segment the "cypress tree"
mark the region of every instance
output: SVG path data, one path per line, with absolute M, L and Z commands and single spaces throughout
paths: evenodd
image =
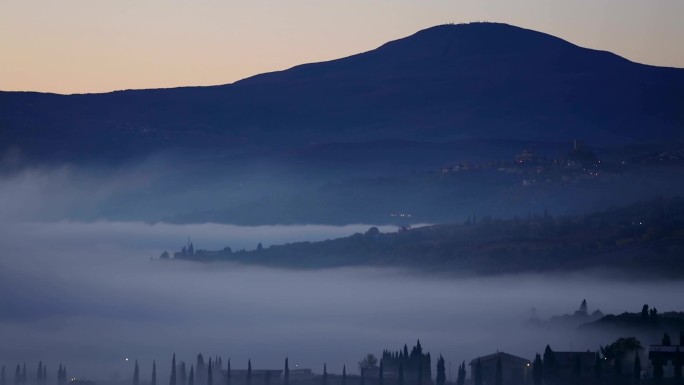
M 682 383 L 682 359 L 680 350 L 679 345 L 676 349 L 675 356 L 673 360 L 675 385 L 681 385 Z
M 599 352 L 597 350 L 595 357 L 594 375 L 594 379 L 596 384 L 601 384 L 603 375 L 602 360 Z
M 661 344 L 665 346 L 671 346 L 671 339 L 668 333 L 664 333 Z
M 398 385 L 405 385 L 404 382 L 404 369 L 403 364 L 401 361 L 399 366 L 398 381 Z
M 204 362 L 203 356 L 200 352 L 197 357 L 197 362 L 195 366 L 196 370 L 196 379 L 197 385 L 206 385 L 206 366 Z
M 251 385 L 252 381 L 252 377 L 253 373 L 252 372 L 252 368 L 251 359 L 249 359 L 248 362 L 248 371 L 247 376 L 248 382 L 247 380 L 247 385 Z
M 422 357 L 422 353 L 420 353 L 420 354 L 415 357 L 417 357 L 418 369 L 418 382 L 417 380 L 418 385 L 423 385 L 423 368 Z M 418 341 L 418 346 L 420 346 L 419 342 Z
M 195 379 L 194 372 L 194 367 L 192 364 L 191 366 L 188 378 L 188 385 L 194 385 L 194 377 Z
M 556 383 L 557 376 L 558 372 L 558 367 L 555 358 L 555 354 L 548 344 L 543 355 L 543 364 L 544 380 L 547 385 L 552 385 Z
M 176 385 L 177 383 L 176 364 L 176 356 L 174 352 L 172 359 L 171 370 L 171 372 L 169 384 L 172 385 Z
M 232 382 L 231 375 L 231 361 L 229 358 L 227 362 L 226 377 L 226 385 L 231 385 L 231 380 Z
M 179 385 L 187 385 L 187 378 L 186 365 L 184 361 L 181 361 L 179 365 L 179 372 L 178 379 Z
M 494 384 L 497 385 L 503 385 L 503 381 L 502 364 L 500 356 L 497 360 L 496 367 L 495 376 L 495 380 Z
M 464 385 L 465 383 L 466 372 L 465 365 L 465 361 L 463 361 L 459 368 L 458 372 L 457 377 L 456 385 Z
M 634 364 L 633 374 L 634 384 L 636 385 L 640 385 L 641 381 L 641 372 L 642 368 L 641 365 L 641 361 L 638 352 L 637 352 L 635 357 Z
M 383 359 L 380 360 L 378 379 L 378 385 L 384 385 L 384 366 Z M 324 384 L 322 385 L 326 385 L 328 384 Z M 327 378 L 327 373 L 326 376 Z
M 212 364 L 212 359 L 210 358 L 209 357 L 207 377 L 207 385 L 213 385 L 213 381 Z
M 138 362 L 136 359 L 135 364 L 133 378 L 133 385 L 139 385 L 139 369 Z
M 533 374 L 532 372 L 533 377 L 533 381 L 534 385 L 542 385 L 543 381 L 543 364 L 541 356 L 539 353 L 537 353 L 533 362 Z
M 156 377 L 157 379 L 156 372 L 156 361 L 153 361 L 152 375 L 151 378 L 151 385 L 157 385 L 157 384 Z
M 475 367 L 475 374 L 474 372 L 475 377 L 474 381 L 474 385 L 483 385 L 482 368 L 481 362 L 479 356 L 478 358 Z
M 343 365 L 342 379 L 341 384 L 342 385 L 346 385 L 346 365 Z
M 27 364 L 23 363 L 21 374 L 21 381 L 22 385 L 26 385 L 27 383 L 27 376 L 26 365 Z
M 327 373 L 327 366 L 324 362 L 324 368 L 322 378 L 322 385 L 327 385 L 328 374 Z
M 283 385 L 289 385 L 289 359 L 290 358 L 286 357 L 285 362 L 284 374 L 283 379 Z
M 446 377 L 445 362 L 442 356 L 440 355 L 437 362 L 437 371 L 435 381 L 436 381 L 436 385 L 445 385 L 446 381 Z
M 614 366 L 614 380 L 616 385 L 621 385 L 622 383 L 622 376 L 623 372 L 622 367 L 622 362 L 620 357 L 616 357 L 615 359 Z
M 15 370 L 14 385 L 21 385 L 21 368 L 19 364 L 18 363 Z M 60 370 L 61 372 L 61 369 Z
M 38 366 L 36 380 L 37 378 L 37 385 L 42 385 L 42 376 L 43 370 L 42 365 L 42 361 L 39 361 L 39 365 Z

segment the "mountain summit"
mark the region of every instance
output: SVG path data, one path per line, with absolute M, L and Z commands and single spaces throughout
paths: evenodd
M 461 139 L 503 139 L 565 141 L 578 138 L 601 144 L 626 144 L 644 141 L 663 141 L 684 136 L 684 70 L 649 66 L 631 62 L 611 53 L 582 48 L 550 35 L 495 22 L 435 26 L 368 52 L 336 60 L 302 65 L 284 71 L 262 74 L 223 86 L 127 91 L 102 94 L 66 95 L 8 92 L 0 93 L 0 132 L 3 148 L 17 148 L 36 155 L 53 155 L 78 158 L 92 152 L 135 153 L 188 146 L 229 148 L 236 146 L 296 147 L 309 143 L 385 140 L 426 140 L 439 142 Z

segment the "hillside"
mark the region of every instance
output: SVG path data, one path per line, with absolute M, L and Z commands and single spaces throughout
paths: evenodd
M 263 74 L 223 86 L 127 91 L 102 94 L 62 95 L 0 91 L 0 151 L 13 148 L 35 158 L 77 160 L 90 157 L 119 158 L 164 149 L 196 149 L 240 152 L 246 156 L 312 144 L 396 140 L 443 142 L 464 139 L 506 139 L 566 142 L 578 138 L 602 145 L 635 143 L 639 141 L 663 141 L 684 136 L 684 70 L 635 64 L 611 53 L 582 48 L 552 36 L 504 24 L 478 23 L 433 27 L 365 53 L 333 61 L 302 65 L 285 71 Z
M 223 261 L 294 268 L 317 268 L 351 266 L 372 266 L 403 267 L 442 272 L 473 272 L 483 274 L 514 273 L 541 271 L 578 271 L 588 269 L 609 269 L 644 276 L 654 273 L 669 276 L 680 276 L 684 270 L 684 263 L 681 258 L 684 248 L 684 198 L 651 201 L 580 216 L 556 218 L 546 215 L 531 215 L 527 218 L 507 220 L 488 218 L 474 218 L 463 224 L 436 225 L 383 234 L 373 227 L 364 234 L 355 234 L 349 237 L 319 242 L 303 242 L 235 252 L 231 250 L 184 252 L 176 253 L 175 258 L 204 262 Z

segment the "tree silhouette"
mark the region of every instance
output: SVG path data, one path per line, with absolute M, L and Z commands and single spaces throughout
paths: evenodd
M 176 364 L 176 356 L 174 352 L 172 359 L 171 370 L 171 372 L 169 384 L 172 385 L 176 385 L 177 383 Z
M 503 380 L 502 365 L 501 358 L 499 357 L 496 364 L 495 379 L 494 384 L 497 385 L 503 385 Z
M 179 365 L 179 369 L 178 378 L 179 385 L 187 385 L 187 378 L 186 365 L 184 361 L 181 361 Z
M 206 385 L 206 377 L 207 371 L 203 356 L 200 352 L 197 357 L 197 361 L 195 367 L 195 371 L 196 381 L 198 385 Z
M 435 380 L 436 384 L 437 385 L 445 385 L 446 381 L 446 377 L 445 362 L 441 354 L 437 361 L 437 367 L 436 365 L 437 371 Z
M 541 356 L 539 353 L 537 353 L 533 362 L 533 381 L 534 385 L 542 385 L 543 381 L 543 364 Z
M 207 385 L 213 385 L 213 377 L 212 364 L 212 360 L 213 359 L 209 358 L 207 369 Z
M 341 385 L 346 385 L 347 376 L 346 373 L 346 365 L 343 365 L 343 369 L 342 376 Z
M 27 364 L 23 363 L 21 374 L 21 383 L 24 385 L 26 385 L 27 381 L 27 376 L 26 365 Z
M 678 345 L 675 352 L 675 356 L 673 360 L 674 374 L 675 384 L 677 385 L 681 385 L 682 383 L 682 359 L 680 349 Z
M 285 365 L 283 379 L 283 385 L 289 385 L 289 359 L 287 356 L 285 360 Z
M 136 359 L 135 363 L 133 377 L 133 385 L 139 385 L 139 369 L 138 362 Z
M 480 358 L 478 356 L 475 367 L 475 371 L 474 375 L 475 375 L 474 381 L 474 385 L 483 385 L 482 365 L 481 362 Z
M 463 385 L 465 384 L 466 374 L 466 370 L 465 361 L 463 361 L 459 368 L 458 372 L 456 385 Z
M 153 361 L 152 375 L 151 378 L 151 385 L 157 385 L 156 376 L 156 361 Z
M 192 364 L 191 366 L 188 378 L 188 385 L 194 385 L 194 377 L 195 379 L 194 371 L 194 367 Z
M 378 385 L 384 385 L 384 366 L 382 358 L 380 361 L 378 379 Z M 328 384 L 323 384 L 326 385 Z
M 18 363 L 15 370 L 14 385 L 21 385 L 21 368 L 19 364 Z M 59 375 L 61 375 L 61 366 L 59 371 L 58 378 L 58 382 L 59 380 Z
M 602 382 L 603 370 L 602 365 L 603 361 L 599 352 L 597 351 L 595 356 L 594 375 L 594 379 L 596 384 L 600 384 Z
M 547 385 L 551 385 L 555 384 L 558 376 L 558 366 L 555 358 L 555 354 L 548 344 L 544 352 L 543 359 L 543 363 L 544 381 Z
M 227 362 L 226 375 L 226 385 L 231 385 L 232 380 L 231 375 L 231 362 L 230 357 Z M 289 376 L 289 373 L 288 374 Z
M 373 354 L 369 353 L 358 363 L 360 371 L 363 371 L 363 369 L 368 369 L 377 367 L 378 360 L 377 359 Z
M 361 369 L 360 374 L 360 385 L 365 385 L 365 378 L 364 369 Z
M 324 362 L 324 367 L 323 371 L 322 380 L 321 384 L 323 385 L 327 385 L 328 380 L 327 367 L 327 366 Z
M 637 352 L 635 356 L 633 373 L 634 385 L 640 385 L 641 381 L 641 369 L 642 371 L 641 362 L 638 352 Z
M 671 339 L 668 333 L 664 333 L 661 344 L 665 346 L 671 346 L 672 344 Z
M 252 370 L 251 359 L 249 359 L 248 362 L 248 366 L 246 378 L 246 385 L 251 385 L 252 379 Z
M 622 359 L 619 357 L 614 360 L 613 368 L 614 380 L 616 385 L 621 385 L 622 383 L 622 376 L 623 372 L 622 365 Z
M 43 368 L 42 361 L 39 361 L 39 364 L 37 370 L 37 375 L 36 377 L 37 381 L 37 385 L 42 385 L 43 381 L 42 380 Z

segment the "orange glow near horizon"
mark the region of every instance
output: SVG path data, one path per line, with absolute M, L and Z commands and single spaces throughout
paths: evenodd
M 677 0 L 658 0 L 647 2 L 632 0 L 571 1 L 543 0 L 498 1 L 434 0 L 323 1 L 319 0 L 194 0 L 66 0 L 62 1 L 34 0 L 3 0 L 0 4 L 0 90 L 23 90 L 65 93 L 103 92 L 123 89 L 225 84 L 259 73 L 285 69 L 298 64 L 334 59 L 373 49 L 385 42 L 407 36 L 421 29 L 442 23 L 487 20 L 507 23 L 548 33 L 582 46 L 611 51 L 634 61 L 655 65 L 684 67 L 684 47 L 680 41 L 684 33 L 679 17 L 684 14 L 684 2 Z

